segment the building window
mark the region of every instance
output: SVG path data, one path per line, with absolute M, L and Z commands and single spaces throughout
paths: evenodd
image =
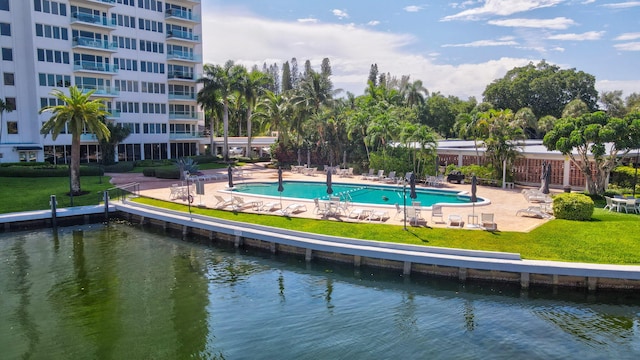
M 16 110 L 16 98 L 12 97 L 6 97 L 5 100 L 6 105 L 9 109 Z
M 11 86 L 15 85 L 14 74 L 15 73 L 11 73 L 5 72 L 3 74 L 4 81 L 4 85 L 11 85 Z
M 15 121 L 7 121 L 7 133 L 10 134 L 18 134 L 18 123 Z
M 0 0 L 0 10 L 4 10 L 9 11 L 9 0 Z
M 20 151 L 19 154 L 19 161 L 22 162 L 36 162 L 37 160 L 37 152 L 35 151 Z
M 2 51 L 2 60 L 7 61 L 13 61 L 13 53 L 11 48 L 4 48 L 3 46 Z
M 0 35 L 5 36 L 11 36 L 11 25 L 8 23 L 0 22 Z

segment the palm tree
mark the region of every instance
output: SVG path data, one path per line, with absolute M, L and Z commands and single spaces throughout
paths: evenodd
M 246 112 L 247 130 L 248 151 L 249 157 L 251 157 L 252 151 L 251 141 L 252 135 L 252 112 L 260 95 L 264 94 L 268 85 L 271 81 L 269 75 L 254 69 L 249 73 L 245 73 L 241 80 L 241 94 L 245 101 L 247 106 Z
M 199 91 L 199 95 L 203 98 L 211 98 L 215 96 L 209 93 L 217 94 L 223 105 L 223 136 L 224 140 L 223 151 L 223 157 L 226 162 L 229 158 L 228 155 L 229 145 L 228 147 L 229 105 L 230 99 L 239 89 L 238 76 L 244 68 L 239 65 L 235 65 L 233 61 L 228 61 L 222 66 L 209 64 L 205 64 L 203 68 L 205 75 L 199 82 L 203 84 L 203 88 Z
M 99 142 L 102 149 L 102 165 L 111 165 L 115 163 L 115 159 L 116 147 L 129 136 L 131 132 L 131 128 L 122 126 L 121 124 L 106 123 L 107 128 L 109 129 L 110 137 L 107 139 L 103 139 Z
M 428 95 L 428 91 L 423 85 L 422 80 L 416 80 L 412 82 L 405 85 L 403 91 L 406 103 L 410 107 L 417 105 L 421 105 L 425 103 L 425 99 Z
M 40 109 L 40 113 L 51 112 L 52 114 L 51 118 L 45 122 L 40 131 L 44 135 L 51 133 L 54 142 L 60 134 L 66 129 L 72 135 L 71 150 L 70 171 L 71 193 L 75 196 L 81 194 L 80 177 L 80 148 L 81 134 L 86 131 L 95 134 L 98 140 L 108 140 L 110 137 L 110 131 L 102 120 L 110 114 L 105 110 L 104 99 L 89 99 L 96 90 L 91 90 L 84 92 L 76 87 L 69 87 L 69 96 L 55 88 L 51 93 L 52 96 L 56 97 L 61 105 L 47 106 Z
M 215 124 L 217 124 L 219 120 L 223 118 L 223 104 L 217 92 L 213 91 L 206 92 L 200 91 L 197 95 L 197 101 L 202 107 L 205 113 L 205 127 L 207 124 L 207 118 L 208 120 L 211 155 L 215 156 L 217 155 L 214 141 L 215 129 Z
M 0 99 L 0 144 L 2 139 L 3 126 L 4 122 L 3 117 L 4 112 L 11 112 L 14 110 L 11 104 L 7 104 L 4 100 Z

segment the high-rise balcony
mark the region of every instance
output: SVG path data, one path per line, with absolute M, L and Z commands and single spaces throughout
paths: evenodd
M 93 5 L 102 5 L 108 7 L 112 7 L 116 6 L 116 0 L 74 0 L 77 2 L 85 3 Z
M 172 29 L 173 30 L 167 30 L 167 34 L 166 35 L 167 39 L 180 40 L 182 40 L 192 42 L 199 42 L 199 36 L 195 35 L 193 35 L 193 33 L 185 31 Z
M 165 19 L 171 20 L 175 20 L 193 22 L 199 22 L 200 20 L 199 16 L 195 15 L 191 12 L 186 11 L 178 9 L 167 9 L 165 12 Z
M 168 99 L 171 100 L 175 100 L 192 101 L 196 99 L 196 95 L 194 93 L 170 92 L 168 94 Z
M 107 18 L 106 16 L 95 15 L 81 12 L 76 12 L 71 14 L 71 24 L 78 24 L 87 25 L 103 29 L 107 29 L 112 30 L 116 28 L 116 24 L 114 19 Z
M 202 61 L 202 57 L 198 55 L 194 55 L 193 53 L 172 50 L 167 52 L 167 60 L 185 61 L 190 62 L 195 62 L 199 63 Z
M 121 113 L 119 110 L 111 109 L 107 109 L 107 110 L 109 113 L 109 115 L 105 116 L 109 119 L 119 118 L 121 117 Z
M 169 119 L 172 120 L 204 120 L 204 116 L 203 112 L 189 111 L 171 111 L 173 112 L 169 112 Z
M 90 86 L 84 85 L 81 89 L 83 93 L 86 93 L 92 90 L 95 90 L 92 96 L 112 97 L 116 97 L 119 96 L 120 92 L 117 88 L 113 87 L 101 86 Z
M 117 66 L 106 63 L 99 62 L 83 61 L 74 61 L 74 71 L 83 71 L 95 73 L 103 73 L 114 74 L 118 72 Z
M 189 139 L 195 139 L 205 137 L 204 133 L 200 132 L 170 132 L 169 135 L 170 140 Z
M 177 71 L 171 71 L 167 73 L 167 75 L 169 80 L 184 80 L 195 81 L 196 77 L 194 73 L 189 72 Z
M 117 52 L 117 45 L 115 42 L 111 42 L 104 40 L 97 39 L 85 37 L 74 37 L 71 45 L 75 48 L 85 48 L 95 50 L 99 50 L 111 52 Z

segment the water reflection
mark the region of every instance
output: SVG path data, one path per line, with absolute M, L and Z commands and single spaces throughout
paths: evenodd
M 123 225 L 112 224 L 59 229 L 57 235 L 48 231 L 0 234 L 0 346 L 3 358 L 185 358 L 206 359 L 243 358 L 260 359 L 351 358 L 430 358 L 636 358 L 640 353 L 639 313 L 639 294 L 594 294 L 579 290 L 536 288 L 524 292 L 517 287 L 491 283 L 461 283 L 413 274 L 408 279 L 400 272 L 319 262 L 306 263 L 304 259 L 251 251 L 222 251 L 167 238 L 158 232 L 147 232 Z

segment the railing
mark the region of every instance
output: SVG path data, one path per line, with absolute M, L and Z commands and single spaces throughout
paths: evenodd
M 94 91 L 93 96 L 99 95 L 106 96 L 118 96 L 120 92 L 119 90 L 114 87 L 100 86 L 83 86 L 82 91 L 83 93 L 87 93 L 91 90 L 96 90 Z
M 170 140 L 183 139 L 191 139 L 207 137 L 201 132 L 172 132 L 174 133 L 169 133 L 169 136 Z
M 116 24 L 114 19 L 110 19 L 104 16 L 95 15 L 81 12 L 76 12 L 71 14 L 71 22 L 78 22 L 85 23 L 93 25 L 102 26 L 111 28 L 115 28 Z
M 167 53 L 167 60 L 183 60 L 196 62 L 200 62 L 201 60 L 201 56 L 195 55 L 192 53 L 177 51 L 174 50 Z
M 199 41 L 199 36 L 198 36 L 186 31 L 178 30 L 172 29 L 174 30 L 168 30 L 167 33 L 167 38 L 177 38 L 192 41 Z
M 168 95 L 168 99 L 171 100 L 195 100 L 195 94 L 191 93 L 192 94 L 186 93 L 169 93 Z
M 167 73 L 168 79 L 178 79 L 191 80 L 195 80 L 195 74 L 193 73 L 184 72 L 180 71 L 173 71 Z
M 81 141 L 97 141 L 97 138 L 95 134 L 84 133 L 86 134 L 81 134 Z
M 114 199 L 118 199 L 124 203 L 130 197 L 138 197 L 140 194 L 140 183 L 127 183 L 129 184 L 119 185 L 113 188 L 110 188 L 106 190 L 109 194 L 109 198 Z
M 108 111 L 110 115 L 107 115 L 107 118 L 120 118 L 121 116 L 121 111 L 113 109 L 109 109 L 106 111 Z
M 167 9 L 165 12 L 165 18 L 168 18 L 173 17 L 185 20 L 192 21 L 196 22 L 199 21 L 199 17 L 196 15 L 194 15 L 190 12 L 178 9 Z
M 74 47 L 81 46 L 110 51 L 117 51 L 117 45 L 115 42 L 111 42 L 104 40 L 97 39 L 85 37 L 74 37 L 72 45 Z
M 96 62 L 84 61 L 74 61 L 74 71 L 80 70 L 93 71 L 111 73 L 118 73 L 118 67 L 107 63 Z
M 90 3 L 98 3 L 108 5 L 115 6 L 115 4 L 116 0 L 83 0 Z
M 202 120 L 204 119 L 203 114 L 202 112 L 169 112 L 169 119 L 172 120 L 183 119 L 198 120 Z

